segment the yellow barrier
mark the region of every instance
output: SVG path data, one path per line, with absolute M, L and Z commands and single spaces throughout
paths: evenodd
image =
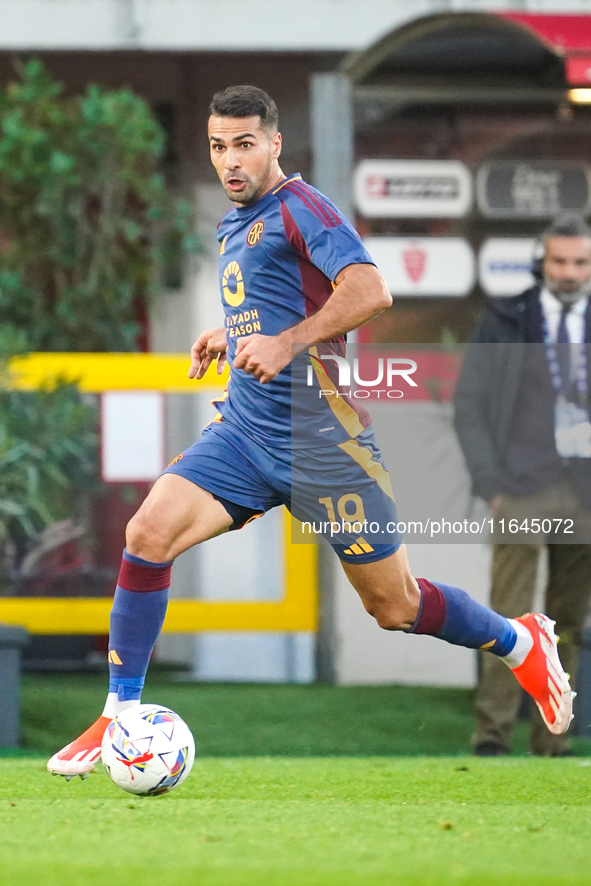
M 76 383 L 83 393 L 95 393 L 118 390 L 148 390 L 172 393 L 186 393 L 217 392 L 226 385 L 228 378 L 227 367 L 221 376 L 216 375 L 215 367 L 210 367 L 204 379 L 198 381 L 188 378 L 190 360 L 187 354 L 103 353 L 35 353 L 13 359 L 10 364 L 10 387 L 21 390 L 32 390 L 42 387 L 50 387 L 60 380 Z
M 182 633 L 208 631 L 315 631 L 317 626 L 316 546 L 312 545 L 293 545 L 290 540 L 291 528 L 289 515 L 286 511 L 284 523 L 284 598 L 277 601 L 213 601 L 189 599 L 171 599 L 163 629 L 164 633 Z M 0 597 L 0 622 L 23 626 L 33 634 L 108 634 L 109 615 L 112 599 L 104 598 Z
M 84 394 L 116 390 L 156 390 L 171 393 L 217 393 L 228 382 L 227 370 L 219 377 L 211 367 L 204 379 L 198 382 L 187 378 L 190 362 L 185 354 L 142 354 L 37 353 L 15 359 L 10 363 L 11 385 L 14 389 L 27 390 L 53 386 L 59 379 L 75 382 Z M 315 631 L 317 626 L 317 547 L 309 544 L 291 544 L 291 516 L 285 511 L 283 536 L 284 556 L 284 596 L 279 601 L 214 601 L 190 599 L 171 599 L 163 630 L 172 634 L 206 631 Z M 108 598 L 0 597 L 0 622 L 23 626 L 33 634 L 107 634 L 112 600 Z

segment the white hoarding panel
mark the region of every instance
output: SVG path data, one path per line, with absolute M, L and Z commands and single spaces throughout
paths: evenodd
M 482 245 L 478 256 L 479 278 L 480 285 L 487 295 L 495 297 L 517 295 L 533 285 L 534 281 L 531 270 L 536 241 L 535 238 L 488 238 Z
M 354 196 L 359 213 L 367 217 L 457 218 L 465 216 L 472 206 L 472 179 L 469 169 L 460 161 L 438 160 L 431 161 L 415 160 L 363 160 L 358 164 L 354 178 Z
M 105 392 L 101 398 L 101 458 L 102 478 L 107 482 L 150 482 L 157 478 L 165 465 L 164 440 L 164 397 L 158 392 Z
M 417 296 L 462 297 L 468 295 L 475 283 L 475 259 L 470 245 L 463 238 L 414 238 L 392 237 L 368 237 L 363 242 L 387 282 L 392 296 Z

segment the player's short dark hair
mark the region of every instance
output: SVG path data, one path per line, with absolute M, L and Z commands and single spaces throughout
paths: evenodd
M 278 127 L 278 111 L 275 102 L 268 94 L 258 87 L 250 85 L 239 85 L 229 87 L 213 96 L 209 109 L 210 115 L 222 117 L 240 118 L 254 116 L 259 116 L 262 126 L 268 130 L 275 131 Z
M 572 214 L 564 214 L 554 219 L 550 225 L 543 231 L 540 239 L 545 245 L 550 238 L 557 237 L 586 237 L 591 239 L 591 228 L 582 216 L 570 213 Z

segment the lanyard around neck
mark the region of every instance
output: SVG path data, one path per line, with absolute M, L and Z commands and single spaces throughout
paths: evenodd
M 552 383 L 557 395 L 561 395 L 568 399 L 562 377 L 555 343 L 551 341 L 547 321 L 544 313 L 542 310 L 542 329 L 549 369 Z M 576 348 L 577 354 L 577 365 L 574 380 L 576 390 L 581 403 L 586 400 L 588 391 L 587 356 L 584 342 Z M 572 348 L 572 343 L 567 347 Z

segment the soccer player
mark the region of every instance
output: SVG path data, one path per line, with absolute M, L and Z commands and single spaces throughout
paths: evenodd
M 47 769 L 56 774 L 85 776 L 98 761 L 103 732 L 113 716 L 139 703 L 149 660 L 164 620 L 172 563 L 180 553 L 223 532 L 236 529 L 283 502 L 299 519 L 327 521 L 334 512 L 336 495 L 346 487 L 344 513 L 353 502 L 356 519 L 385 525 L 397 519 L 389 477 L 375 442 L 367 413 L 345 398 L 316 398 L 317 412 L 304 413 L 304 441 L 291 439 L 291 357 L 300 349 L 318 357 L 317 343 L 336 354 L 342 353 L 346 333 L 373 318 L 392 303 L 386 284 L 352 226 L 330 201 L 296 174 L 286 177 L 279 166 L 281 143 L 276 105 L 266 93 L 254 86 L 235 86 L 213 96 L 208 127 L 211 161 L 233 206 L 219 225 L 221 294 L 226 327 L 202 331 L 192 347 L 189 377 L 201 378 L 214 360 L 220 369 L 228 358 L 232 379 L 217 406 L 219 411 L 198 440 L 165 470 L 130 523 L 110 620 L 109 691 L 102 716 L 82 735 L 51 758 Z M 486 649 L 503 660 L 534 699 L 550 731 L 559 735 L 567 729 L 572 716 L 572 692 L 558 657 L 552 621 L 539 613 L 506 620 L 458 588 L 412 576 L 404 543 L 395 533 L 382 544 L 353 531 L 358 523 L 351 524 L 336 538 L 328 538 L 366 609 L 383 629 L 433 635 L 450 643 L 476 649 Z M 312 359 L 318 392 L 331 386 L 322 360 Z

